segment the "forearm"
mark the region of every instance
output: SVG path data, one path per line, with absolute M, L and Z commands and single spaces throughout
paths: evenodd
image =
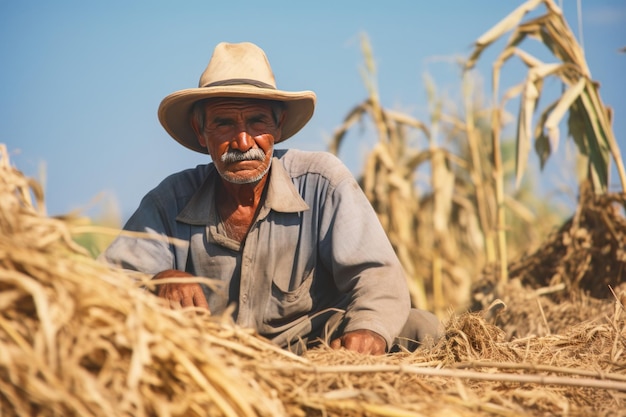
M 363 329 L 368 330 L 380 335 L 385 340 L 387 347 L 391 346 L 395 337 L 399 334 L 407 320 L 410 309 L 410 300 L 407 294 L 407 297 L 386 297 L 383 299 L 373 299 L 369 297 L 359 297 L 348 307 L 345 317 L 346 321 L 345 332 L 349 332 Z

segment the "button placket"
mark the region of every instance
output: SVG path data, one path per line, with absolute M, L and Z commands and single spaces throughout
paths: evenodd
M 252 254 L 254 253 L 257 242 L 256 235 L 256 223 L 253 223 L 243 244 L 241 262 L 240 291 L 239 300 L 240 304 L 239 309 L 239 313 L 240 323 L 245 326 L 253 326 L 254 315 L 252 310 L 254 307 L 251 303 L 251 299 L 250 295 L 252 286 L 253 275 L 252 260 Z

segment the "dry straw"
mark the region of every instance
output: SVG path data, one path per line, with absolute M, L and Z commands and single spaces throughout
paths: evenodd
M 430 350 L 373 357 L 321 348 L 299 357 L 277 348 L 251 331 L 234 326 L 227 317 L 213 317 L 196 310 L 168 310 L 160 300 L 141 287 L 144 278 L 107 268 L 93 260 L 71 240 L 70 229 L 63 221 L 43 215 L 43 196 L 36 184 L 10 165 L 5 147 L 0 149 L 0 416 L 408 416 L 473 416 L 614 415 L 623 409 L 626 392 L 626 328 L 623 311 L 617 304 L 612 316 L 600 317 L 594 322 L 580 323 L 564 334 L 507 341 L 504 332 L 475 313 L 450 318 L 445 339 Z
M 71 240 L 68 228 L 60 220 L 44 217 L 32 204 L 31 191 L 42 201 L 39 189 L 10 166 L 4 147 L 1 154 L 0 196 L 0 415 L 39 416 L 78 416 L 217 415 L 234 416 L 285 415 L 282 404 L 262 391 L 237 363 L 241 356 L 261 360 L 265 356 L 298 361 L 295 357 L 257 338 L 247 331 L 213 320 L 196 311 L 175 311 L 165 308 L 159 300 L 122 272 L 108 269 L 90 258 Z

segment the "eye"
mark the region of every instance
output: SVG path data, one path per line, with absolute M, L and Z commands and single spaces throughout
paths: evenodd
M 234 123 L 230 120 L 226 119 L 219 119 L 213 121 L 208 128 L 209 131 L 213 131 L 217 133 L 227 133 L 231 131 L 233 127 Z
M 255 130 L 262 130 L 266 129 L 271 126 L 271 124 L 268 118 L 263 116 L 258 116 L 260 117 L 251 118 L 248 123 L 251 128 Z

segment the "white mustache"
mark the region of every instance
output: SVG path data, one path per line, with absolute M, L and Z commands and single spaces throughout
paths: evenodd
M 266 157 L 265 153 L 259 148 L 252 148 L 245 152 L 241 152 L 236 150 L 229 150 L 220 157 L 221 161 L 225 163 L 232 163 L 242 161 L 251 160 L 255 160 L 264 161 Z

